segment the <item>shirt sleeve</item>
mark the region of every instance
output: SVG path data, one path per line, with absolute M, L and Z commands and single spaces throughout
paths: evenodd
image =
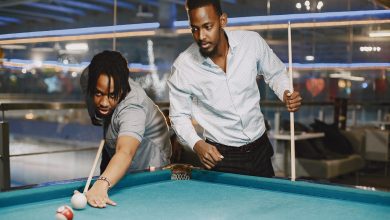
M 192 106 L 192 102 L 191 93 L 189 89 L 189 85 L 186 80 L 181 77 L 177 68 L 173 65 L 171 75 L 168 81 L 169 92 L 170 106 L 170 114 L 169 116 L 171 121 L 172 127 L 175 131 L 178 137 L 179 137 L 179 141 L 185 143 L 193 149 L 193 148 L 197 141 L 201 140 L 201 139 L 196 132 L 192 124 L 191 118 Z
M 145 131 L 146 117 L 146 113 L 143 106 L 137 105 L 131 105 L 129 106 L 124 107 L 126 108 L 120 110 L 118 113 L 117 124 L 118 122 L 119 128 L 118 137 L 121 136 L 130 136 L 135 138 L 140 142 L 142 141 Z
M 261 36 L 258 36 L 257 44 L 258 52 L 258 67 L 259 73 L 262 73 L 265 81 L 275 93 L 279 99 L 283 101 L 283 95 L 285 90 L 290 90 L 289 85 L 289 78 L 288 73 L 285 66 L 281 60 L 279 59 Z

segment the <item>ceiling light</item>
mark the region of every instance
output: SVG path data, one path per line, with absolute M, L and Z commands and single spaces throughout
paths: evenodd
M 379 52 L 381 51 L 381 47 L 377 47 L 373 46 L 375 47 L 369 46 L 362 46 L 358 49 L 362 52 Z
M 297 9 L 301 9 L 302 6 L 301 3 L 296 3 L 296 7 Z
M 363 77 L 352 76 L 350 72 L 344 72 L 342 73 L 336 73 L 330 74 L 330 78 L 336 78 L 348 80 L 353 81 L 363 81 L 366 79 Z
M 304 2 L 305 6 L 310 6 L 310 2 L 307 0 Z
M 323 5 L 324 5 L 322 1 L 319 1 L 317 4 L 317 9 L 320 10 L 322 9 Z
M 36 48 L 32 48 L 31 51 L 38 52 L 53 52 L 54 50 L 53 48 L 49 47 L 34 47 Z
M 15 50 L 22 50 L 26 49 L 26 46 L 24 45 L 1 45 L 0 48 L 4 49 Z
M 312 61 L 316 58 L 314 56 L 310 55 L 309 55 L 305 57 L 305 60 L 308 61 Z
M 70 44 L 66 44 L 65 48 L 67 49 L 65 50 L 72 51 L 88 51 L 89 48 L 87 43 L 68 43 Z
M 374 31 L 369 33 L 369 37 L 390 37 L 390 30 L 386 30 L 382 31 Z
M 31 112 L 26 114 L 25 115 L 25 119 L 26 119 L 30 120 L 34 118 L 34 114 Z

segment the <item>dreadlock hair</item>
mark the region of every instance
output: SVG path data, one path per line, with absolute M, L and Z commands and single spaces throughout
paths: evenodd
M 192 10 L 198 8 L 208 5 L 212 5 L 217 13 L 217 15 L 221 16 L 223 12 L 221 7 L 220 0 L 186 0 L 185 9 L 186 7 L 187 12 Z
M 109 79 L 108 86 L 109 92 L 110 90 L 111 80 L 114 79 L 114 90 L 113 94 L 116 100 L 122 100 L 131 90 L 128 79 L 129 75 L 129 71 L 127 62 L 125 58 L 118 52 L 114 51 L 108 51 L 106 50 L 94 56 L 91 62 L 88 67 L 88 83 L 87 92 L 89 96 L 94 96 L 96 89 L 97 81 L 100 75 L 105 74 Z

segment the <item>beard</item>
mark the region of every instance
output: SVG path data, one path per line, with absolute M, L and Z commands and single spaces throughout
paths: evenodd
M 103 120 L 111 119 L 111 117 L 113 113 L 113 111 L 111 111 L 107 114 L 101 114 L 99 110 L 97 108 L 95 111 L 95 117 Z
M 209 51 L 208 50 L 201 47 L 201 43 L 199 42 L 198 41 L 199 50 L 200 54 L 204 57 L 210 57 L 214 56 L 217 52 L 217 46 L 216 46 Z

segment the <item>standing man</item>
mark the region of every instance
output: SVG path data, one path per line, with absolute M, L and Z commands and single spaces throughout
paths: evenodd
M 190 47 L 180 54 L 173 64 L 171 76 L 168 81 L 170 102 L 170 118 L 174 129 L 180 139 L 188 144 L 196 153 L 205 167 L 212 170 L 258 176 L 270 177 L 274 176 L 271 160 L 273 150 L 266 133 L 264 118 L 259 106 L 260 96 L 256 81 L 256 75 L 262 74 L 266 82 L 286 105 L 288 111 L 293 112 L 297 111 L 301 104 L 301 98 L 298 92 L 290 92 L 288 74 L 284 65 L 273 52 L 266 43 L 256 32 L 244 31 L 229 31 L 223 30 L 227 23 L 227 15 L 221 11 L 220 0 L 186 0 L 186 8 L 192 33 L 195 42 Z M 206 140 L 201 139 L 197 134 L 191 122 L 192 117 L 203 127 Z
M 142 170 L 151 167 L 161 167 L 169 164 L 169 159 L 171 155 L 171 146 L 169 138 L 168 126 L 162 113 L 145 92 L 136 82 L 129 78 L 129 71 L 126 59 L 119 52 L 111 51 L 105 51 L 94 56 L 88 68 L 87 87 L 88 88 L 84 89 L 92 102 L 86 102 L 93 105 L 89 111 L 94 108 L 94 114 L 103 125 L 104 131 L 105 149 L 109 158 L 107 167 L 91 188 L 86 194 L 88 202 L 91 206 L 102 208 L 106 206 L 106 204 L 115 205 L 116 203 L 108 198 L 108 189 L 114 186 L 125 174 L 129 170 Z

